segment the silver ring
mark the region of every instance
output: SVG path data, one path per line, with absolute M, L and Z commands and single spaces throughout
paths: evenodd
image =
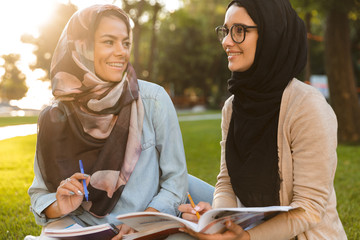
M 71 180 L 71 178 L 67 178 L 66 181 L 66 182 L 70 182 Z

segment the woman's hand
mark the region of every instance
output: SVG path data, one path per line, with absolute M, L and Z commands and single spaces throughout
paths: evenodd
M 57 201 L 45 209 L 45 213 L 48 218 L 55 218 L 63 216 L 77 209 L 81 204 L 83 200 L 84 196 L 84 190 L 83 185 L 81 181 L 84 179 L 86 180 L 86 185 L 88 185 L 90 181 L 90 176 L 86 174 L 78 173 L 74 173 L 71 177 L 61 181 L 56 193 L 56 197 Z
M 112 240 L 118 240 L 122 239 L 123 235 L 130 234 L 135 232 L 136 231 L 129 226 L 125 224 L 122 224 L 117 226 L 117 228 L 120 230 L 119 234 L 118 234 L 111 239 Z
M 122 239 L 123 235 L 130 234 L 135 232 L 136 231 L 129 226 L 125 224 L 121 224 L 123 225 L 119 225 L 116 227 L 120 230 L 119 234 L 112 238 L 111 240 L 117 240 Z M 151 207 L 149 207 L 144 211 L 147 212 L 160 212 L 156 209 Z
M 182 218 L 193 222 L 198 222 L 197 215 L 196 217 L 196 212 L 197 212 L 201 215 L 208 211 L 212 209 L 211 205 L 209 203 L 205 202 L 199 202 L 194 208 L 189 204 L 181 204 L 178 208 L 179 211 L 182 212 Z
M 224 233 L 218 234 L 206 234 L 194 232 L 194 231 L 188 228 L 180 228 L 179 230 L 183 232 L 187 233 L 198 239 L 203 240 L 250 240 L 250 236 L 247 231 L 245 231 L 238 225 L 229 220 L 227 221 L 226 221 L 225 225 L 227 229 Z

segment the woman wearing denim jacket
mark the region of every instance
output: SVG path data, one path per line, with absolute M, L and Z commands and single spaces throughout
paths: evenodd
M 31 198 L 31 209 L 38 224 L 45 226 L 63 221 L 75 222 L 83 226 L 87 226 L 111 222 L 120 228 L 120 233 L 113 239 L 120 239 L 123 235 L 133 231 L 126 226 L 121 224 L 115 217 L 120 214 L 141 211 L 157 211 L 177 215 L 179 204 L 186 201 L 187 182 L 188 178 L 181 134 L 174 106 L 165 90 L 158 85 L 137 79 L 135 71 L 129 62 L 132 39 L 132 35 L 129 18 L 122 10 L 113 5 L 95 5 L 76 12 L 69 21 L 60 38 L 52 60 L 51 73 L 52 91 L 55 99 L 52 105 L 43 110 L 39 118 L 38 135 L 34 168 L 35 177 L 28 192 Z M 88 201 L 84 198 L 85 191 L 81 180 L 87 181 Z M 80 173 L 79 160 L 83 161 L 84 173 Z

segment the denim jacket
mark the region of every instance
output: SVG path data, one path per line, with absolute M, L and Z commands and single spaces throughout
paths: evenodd
M 106 223 L 121 224 L 116 218 L 117 215 L 132 212 L 144 211 L 148 207 L 154 208 L 161 212 L 177 215 L 178 211 L 177 209 L 178 205 L 185 202 L 188 185 L 187 173 L 185 157 L 181 133 L 175 109 L 168 95 L 163 88 L 153 83 L 139 80 L 140 94 L 143 102 L 145 114 L 144 117 L 141 143 L 142 145 L 142 152 L 134 170 L 122 193 L 121 197 L 111 213 L 103 218 L 99 218 L 92 216 L 89 212 L 85 211 L 81 207 L 69 214 L 75 221 L 84 226 Z M 41 175 L 35 155 L 34 170 L 35 176 L 32 184 L 28 191 L 31 198 L 31 210 L 34 214 L 37 224 L 44 225 L 58 219 L 48 219 L 43 212 L 44 210 L 56 200 L 55 193 L 48 192 Z

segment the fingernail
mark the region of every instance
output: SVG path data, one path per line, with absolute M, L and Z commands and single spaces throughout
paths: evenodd
M 196 212 L 193 208 L 191 211 L 192 214 L 196 214 Z
M 83 195 L 83 193 L 79 190 L 77 191 L 78 195 Z
M 199 206 L 195 206 L 194 210 L 197 211 L 201 210 L 200 209 L 200 207 Z
M 181 228 L 177 229 L 181 232 L 185 232 L 183 228 Z
M 71 191 L 69 191 L 70 196 L 71 195 L 74 195 L 75 193 Z
M 87 178 L 88 177 L 91 175 L 85 174 L 82 175 Z
M 226 221 L 226 226 L 229 227 L 231 226 L 231 221 Z

